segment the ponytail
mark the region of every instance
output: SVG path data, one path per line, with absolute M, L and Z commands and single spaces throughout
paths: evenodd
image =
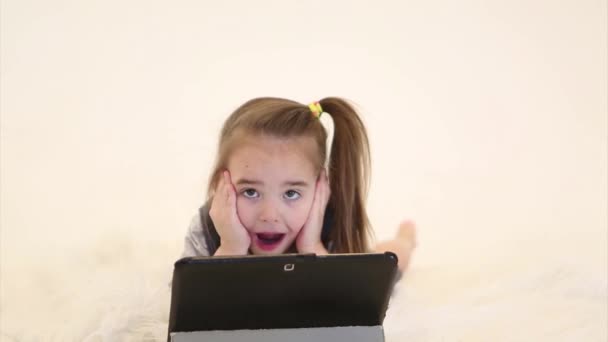
M 334 134 L 329 159 L 328 170 L 331 195 L 328 206 L 333 211 L 334 223 L 330 239 L 334 244 L 333 250 L 338 253 L 360 253 L 368 251 L 368 237 L 371 227 L 365 207 L 365 202 L 368 190 L 371 166 L 371 161 L 368 137 L 363 122 L 353 107 L 343 99 L 330 97 L 320 101 L 323 111 L 329 114 L 332 118 L 334 126 Z

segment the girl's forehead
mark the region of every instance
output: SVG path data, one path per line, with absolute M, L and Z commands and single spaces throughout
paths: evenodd
M 284 171 L 284 173 L 314 173 L 317 168 L 315 162 L 319 157 L 316 153 L 316 148 L 314 140 L 308 137 L 281 138 L 265 136 L 244 137 L 233 150 L 228 161 L 228 167 L 231 172 L 263 172 L 277 168 Z

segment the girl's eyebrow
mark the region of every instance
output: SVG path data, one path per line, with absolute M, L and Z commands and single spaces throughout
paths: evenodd
M 292 186 L 296 187 L 298 186 L 303 187 L 308 185 L 308 183 L 304 181 L 287 181 L 283 183 L 283 185 L 288 186 Z
M 240 179 L 234 184 L 239 185 L 260 185 L 264 183 L 258 180 L 252 180 L 243 178 L 241 179 Z
M 259 180 L 255 180 L 243 178 L 241 178 L 234 184 L 237 185 L 263 185 L 263 182 Z M 309 185 L 309 183 L 304 181 L 298 180 L 292 180 L 294 181 L 289 180 L 291 181 L 286 181 L 281 185 L 286 186 L 291 186 L 298 187 L 296 186 L 304 187 Z

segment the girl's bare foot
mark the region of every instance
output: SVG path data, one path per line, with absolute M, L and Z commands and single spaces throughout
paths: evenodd
M 375 248 L 376 252 L 384 252 L 389 251 L 395 253 L 398 258 L 398 267 L 402 272 L 406 270 L 410 262 L 412 253 L 416 245 L 416 230 L 415 223 L 411 221 L 403 221 L 400 225 L 397 233 L 394 239 L 378 243 Z

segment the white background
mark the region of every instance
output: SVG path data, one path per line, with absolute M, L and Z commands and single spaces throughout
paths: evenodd
M 109 258 L 125 249 L 144 254 L 158 254 L 158 250 L 141 250 L 152 243 L 178 258 L 187 225 L 205 196 L 205 186 L 222 122 L 239 104 L 258 96 L 280 96 L 306 103 L 328 96 L 342 96 L 358 104 L 371 137 L 373 170 L 368 209 L 378 238 L 390 238 L 402 218 L 412 218 L 418 223 L 419 243 L 412 269 L 457 263 L 481 264 L 523 253 L 532 262 L 565 256 L 595 265 L 607 277 L 607 152 L 607 7 L 605 1 L 243 1 L 76 1 L 4 0 L 1 6 L 1 131 L 0 286 L 3 302 L 19 293 L 13 275 L 26 262 L 43 264 L 110 241 Z

